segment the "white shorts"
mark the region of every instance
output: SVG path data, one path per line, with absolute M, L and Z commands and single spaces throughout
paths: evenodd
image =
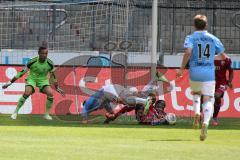
M 190 80 L 190 86 L 192 91 L 195 92 L 199 92 L 203 95 L 208 96 L 212 96 L 213 98 L 215 91 L 215 81 L 209 81 L 205 82 L 193 81 Z

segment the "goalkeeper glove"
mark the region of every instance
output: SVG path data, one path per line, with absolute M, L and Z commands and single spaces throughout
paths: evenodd
M 57 87 L 56 86 L 56 91 L 62 95 L 62 97 L 65 97 L 65 93 L 61 88 Z
M 3 85 L 2 88 L 2 89 L 6 89 L 8 87 L 13 83 L 9 81 Z
M 169 83 L 169 81 L 164 75 L 159 72 L 156 72 L 156 77 L 158 81 L 161 81 Z

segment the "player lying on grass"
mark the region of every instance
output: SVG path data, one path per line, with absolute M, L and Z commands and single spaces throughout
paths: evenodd
M 159 100 L 155 102 L 153 101 L 154 103 L 151 104 L 147 113 L 146 110 L 144 106 L 139 104 L 138 103 L 135 107 L 131 106 L 125 106 L 118 111 L 112 114 L 108 113 L 106 113 L 106 118 L 105 123 L 110 123 L 108 122 L 113 121 L 121 115 L 127 112 L 129 112 L 135 110 L 136 120 L 140 123 L 138 124 L 150 125 L 175 124 L 176 122 L 176 118 L 175 114 L 171 113 L 166 113 L 164 110 L 166 106 L 165 105 L 165 101 L 163 100 Z
M 116 104 L 114 105 L 121 104 L 133 106 L 132 105 L 140 104 L 145 106 L 146 110 L 148 110 L 151 103 L 151 99 L 147 99 L 146 94 L 147 96 L 149 90 L 147 90 L 143 92 L 138 92 L 135 87 L 128 88 L 124 88 L 123 86 L 115 84 L 116 85 L 108 85 L 104 86 L 98 91 L 83 102 L 83 110 L 81 114 L 82 115 L 84 120 L 82 122 L 86 124 L 88 120 L 88 116 L 90 113 L 99 109 L 105 108 L 108 113 L 113 114 L 113 105 L 110 104 Z M 169 82 L 164 76 L 158 73 L 157 72 L 155 80 L 151 82 L 160 81 Z M 153 88 L 150 90 L 155 92 L 159 89 L 155 84 L 155 87 L 152 87 L 154 85 L 147 85 L 151 87 Z
M 43 94 L 47 95 L 46 108 L 46 112 L 43 117 L 48 120 L 52 120 L 52 118 L 49 114 L 51 108 L 54 100 L 52 88 L 51 89 L 48 77 L 48 74 L 50 74 L 50 78 L 53 82 L 56 90 L 58 92 L 63 96 L 64 96 L 64 91 L 58 87 L 58 85 L 56 77 L 54 71 L 54 65 L 52 61 L 48 58 L 47 57 L 48 53 L 48 49 L 45 47 L 39 47 L 38 54 L 38 56 L 29 60 L 25 68 L 18 72 L 16 76 L 14 77 L 8 82 L 1 87 L 5 89 L 11 85 L 13 83 L 20 78 L 26 73 L 30 71 L 26 79 L 26 82 L 24 94 L 22 96 L 19 100 L 16 109 L 12 115 L 11 116 L 12 119 L 16 119 L 17 117 L 18 112 L 25 102 L 27 98 L 35 92 L 35 88 L 38 87 Z
M 124 88 L 123 86 L 116 84 L 114 85 L 106 85 L 104 86 L 94 94 L 89 97 L 88 99 L 83 102 L 83 110 L 81 114 L 82 117 L 83 115 L 83 123 L 87 123 L 89 114 L 94 111 L 104 108 L 105 108 L 107 112 L 113 114 L 113 111 L 114 105 L 121 104 L 136 104 L 134 103 L 146 105 L 145 102 L 146 100 L 142 98 L 141 98 L 134 96 L 138 93 L 136 89 L 132 87 L 133 88 Z
M 108 118 L 103 122 L 106 124 L 115 119 L 120 115 L 124 113 L 129 112 L 135 109 L 137 105 L 138 106 L 143 106 L 144 110 L 144 112 L 146 115 L 149 111 L 151 105 L 155 103 L 156 99 L 154 94 L 149 94 L 147 98 L 142 98 L 131 96 L 130 97 L 126 97 L 125 103 L 123 103 L 124 105 L 125 106 L 118 111 L 119 112 L 114 113 L 114 111 L 110 112 L 107 112 L 105 116 Z

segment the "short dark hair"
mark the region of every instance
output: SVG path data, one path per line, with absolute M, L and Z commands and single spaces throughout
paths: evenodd
M 38 54 L 40 54 L 41 51 L 46 49 L 48 48 L 44 46 L 40 46 L 38 50 Z
M 152 97 L 152 103 L 155 103 L 156 101 L 156 95 L 152 93 L 149 93 L 148 96 L 151 97 Z
M 157 102 L 156 100 L 155 107 L 163 110 L 164 110 L 164 109 L 166 106 L 166 104 L 164 100 L 158 100 Z
M 194 25 L 197 30 L 204 30 L 206 28 L 207 24 L 207 17 L 204 15 L 199 15 L 201 14 L 197 15 L 194 17 Z

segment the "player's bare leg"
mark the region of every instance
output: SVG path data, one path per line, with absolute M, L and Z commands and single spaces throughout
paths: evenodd
M 27 86 L 26 85 L 24 94 L 20 98 L 18 102 L 17 106 L 14 112 L 11 116 L 11 119 L 15 120 L 17 117 L 18 113 L 20 109 L 24 104 L 26 100 L 33 92 L 33 88 L 31 86 Z

